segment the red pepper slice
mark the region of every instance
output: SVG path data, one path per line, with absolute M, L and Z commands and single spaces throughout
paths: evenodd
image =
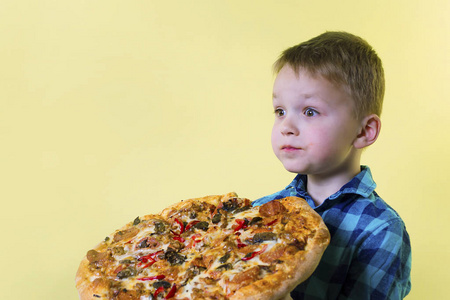
M 155 256 L 159 254 L 164 252 L 163 250 L 159 250 L 159 251 L 151 253 L 147 255 L 141 256 L 138 260 L 145 263 L 150 259 L 154 260 Z
M 246 244 L 242 243 L 239 237 L 242 234 L 239 232 L 235 232 L 237 244 L 237 246 L 239 249 L 247 246 Z
M 176 285 L 177 284 L 173 284 L 172 288 L 170 290 L 164 299 L 168 299 L 173 297 L 175 294 L 177 290 Z
M 157 276 L 145 277 L 137 278 L 137 280 L 144 281 L 160 280 L 164 279 L 165 277 L 165 275 L 155 275 Z
M 139 263 L 138 266 L 143 268 L 147 268 L 154 264 L 156 261 L 155 257 L 159 254 L 165 252 L 162 250 L 158 251 L 138 258 Z
M 176 223 L 180 226 L 180 233 L 178 234 L 181 234 L 185 231 L 183 222 L 182 222 L 176 218 L 174 219 Z
M 264 245 L 263 245 L 262 249 L 258 251 L 252 252 L 248 254 L 240 260 L 247 261 L 262 253 L 267 249 L 268 245 L 266 244 Z
M 137 265 L 143 269 L 147 268 L 153 265 L 156 261 L 155 262 L 154 260 L 144 265 L 142 264 Z
M 195 225 L 201 221 L 196 220 L 194 221 L 192 221 L 186 225 L 185 230 L 186 231 L 187 231 Z
M 147 268 L 154 264 L 157 261 L 150 257 L 142 257 L 137 260 L 142 261 L 137 265 L 143 269 Z
M 279 220 L 277 219 L 276 219 L 272 221 L 267 224 L 266 225 L 266 226 L 270 226 L 274 224 Z
M 237 245 L 238 249 L 242 248 L 247 246 L 247 244 L 242 243 L 238 237 L 237 239 Z
M 148 256 L 144 256 L 137 259 L 142 263 L 146 263 L 150 261 L 156 262 L 155 261 L 152 257 L 151 257 L 147 255 Z
M 202 239 L 198 239 L 196 238 L 201 238 L 201 234 L 195 234 L 190 237 L 191 239 L 191 240 L 187 246 L 185 247 L 189 248 L 193 247 L 196 244 L 202 241 Z
M 244 229 L 248 227 L 247 222 L 245 219 L 237 219 L 235 220 L 238 225 L 238 226 L 234 228 L 234 232 L 241 230 L 239 229 Z
M 160 286 L 160 287 L 156 289 L 155 293 L 153 294 L 153 298 L 154 298 L 156 299 L 159 294 L 164 291 L 164 287 L 162 286 Z
M 195 234 L 191 236 L 191 239 L 195 242 L 197 243 L 201 241 L 202 240 L 196 240 L 196 239 L 201 237 L 201 234 Z
M 185 239 L 180 236 L 174 236 L 173 239 L 174 240 L 178 241 L 182 243 L 186 242 L 185 241 Z

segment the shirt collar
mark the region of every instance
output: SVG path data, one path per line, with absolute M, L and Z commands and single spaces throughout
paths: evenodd
M 332 200 L 336 199 L 345 194 L 357 194 L 367 198 L 376 188 L 376 184 L 374 181 L 369 167 L 365 166 L 361 166 L 361 172 L 354 177 L 338 191 L 332 195 L 328 197 L 325 201 L 329 199 Z M 302 174 L 298 174 L 290 184 L 285 189 L 294 189 L 301 196 L 305 198 L 310 198 L 306 191 L 307 176 Z

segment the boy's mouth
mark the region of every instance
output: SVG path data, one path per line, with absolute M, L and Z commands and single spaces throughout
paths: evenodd
M 289 151 L 294 151 L 301 150 L 301 148 L 292 146 L 290 145 L 283 145 L 281 148 L 281 150 L 291 152 Z

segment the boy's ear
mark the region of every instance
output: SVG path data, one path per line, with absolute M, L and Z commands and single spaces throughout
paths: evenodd
M 372 114 L 367 116 L 362 120 L 359 134 L 357 136 L 353 144 L 355 148 L 360 149 L 364 148 L 374 143 L 377 139 L 379 135 L 381 128 L 381 121 L 378 115 Z

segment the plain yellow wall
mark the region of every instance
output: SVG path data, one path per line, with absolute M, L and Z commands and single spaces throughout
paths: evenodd
M 272 82 L 271 65 L 282 50 L 328 30 L 345 30 L 361 36 L 376 48 L 384 63 L 387 81 L 382 133 L 377 143 L 365 152 L 362 163 L 370 165 L 379 187 L 377 191 L 400 213 L 407 225 L 413 245 L 413 289 L 408 299 L 445 299 L 448 295 L 450 245 L 447 230 L 450 224 L 447 187 L 450 139 L 450 58 L 450 0 L 308 1 L 158 1 L 149 0 L 103 1 L 0 0 L 0 242 L 0 299 L 77 299 L 73 276 L 84 253 L 118 227 L 140 215 L 157 212 L 167 205 L 180 199 L 232 191 L 252 199 L 280 190 L 292 179 L 272 153 L 269 139 L 272 122 L 271 99 Z

